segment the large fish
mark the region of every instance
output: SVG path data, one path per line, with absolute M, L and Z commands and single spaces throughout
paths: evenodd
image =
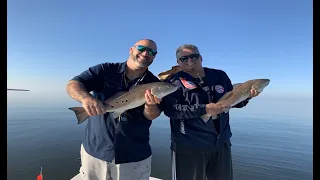
M 248 98 L 252 89 L 256 90 L 259 93 L 261 93 L 265 87 L 269 85 L 270 81 L 269 79 L 252 79 L 254 80 L 249 80 L 243 83 L 238 83 L 233 85 L 233 90 L 226 93 L 218 100 L 216 104 L 220 105 L 223 107 L 228 107 L 230 108 L 226 108 L 224 112 L 228 112 L 232 107 Z M 210 114 L 206 114 L 200 117 L 205 121 L 205 122 L 209 120 L 211 116 Z M 217 115 L 213 115 L 215 116 L 212 116 L 212 119 L 217 119 Z
M 146 90 L 151 90 L 151 94 L 157 97 L 158 98 L 162 98 L 172 93 L 177 90 L 177 86 L 173 84 L 164 82 L 155 82 L 151 83 L 143 84 L 135 86 L 128 91 L 124 92 L 121 92 L 117 93 L 109 98 L 104 102 L 105 109 L 105 113 L 110 112 L 112 112 L 112 116 L 115 118 L 119 117 L 121 114 L 127 110 L 135 108 L 145 104 L 146 100 L 145 99 L 145 94 Z M 73 107 L 69 109 L 75 112 L 77 119 L 79 124 L 85 121 L 89 116 L 83 107 Z

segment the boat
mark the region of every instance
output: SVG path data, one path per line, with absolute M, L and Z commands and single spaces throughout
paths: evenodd
M 72 180 L 83 180 L 81 178 L 81 174 L 80 173 L 78 174 L 71 179 Z M 150 177 L 149 180 L 163 180 L 158 178 L 152 177 Z
M 8 89 L 7 87 L 7 91 L 29 91 L 31 90 L 23 89 Z
M 81 175 L 79 172 L 78 174 L 71 179 L 69 180 L 82 180 Z M 37 176 L 37 180 L 43 180 L 42 167 L 41 168 L 39 175 Z M 158 178 L 153 177 L 149 177 L 149 180 L 163 180 Z

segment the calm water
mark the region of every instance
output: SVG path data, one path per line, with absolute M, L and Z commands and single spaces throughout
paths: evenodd
M 231 113 L 232 144 L 235 180 L 312 180 L 313 165 L 312 108 L 312 101 L 285 99 L 281 101 L 272 99 L 261 98 L 253 101 L 244 109 L 233 109 Z M 60 105 L 47 105 L 40 107 L 38 102 L 33 104 L 32 101 L 22 101 L 8 100 L 8 169 L 8 180 L 31 180 L 36 178 L 42 165 L 45 180 L 68 180 L 78 173 L 80 164 L 76 161 L 79 156 L 80 144 L 84 134 L 85 124 L 77 125 L 74 115 L 68 108 L 73 103 L 67 102 Z M 151 143 L 153 151 L 152 176 L 168 180 L 171 176 L 169 144 L 170 146 L 169 121 L 164 115 L 153 121 L 151 132 Z

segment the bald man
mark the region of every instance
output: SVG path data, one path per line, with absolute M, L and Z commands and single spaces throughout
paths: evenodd
M 82 167 L 80 169 L 80 174 L 84 180 L 148 180 L 151 173 L 151 160 L 152 154 L 149 142 L 149 129 L 153 120 L 160 115 L 160 111 L 157 105 L 162 101 L 151 95 L 150 90 L 146 91 L 145 97 L 147 101 L 145 105 L 136 108 L 123 113 L 120 118 L 114 119 L 110 113 L 103 114 L 104 110 L 103 101 L 121 91 L 127 91 L 132 87 L 141 84 L 155 82 L 159 82 L 158 78 L 151 73 L 148 68 L 152 63 L 157 53 L 157 46 L 155 42 L 149 39 L 143 39 L 135 43 L 129 50 L 129 57 L 125 62 L 117 63 L 111 63 L 107 62 L 91 67 L 87 70 L 76 76 L 67 84 L 67 91 L 70 97 L 80 102 L 90 116 L 87 122 L 84 139 L 80 149 Z M 89 92 L 93 92 L 92 96 Z

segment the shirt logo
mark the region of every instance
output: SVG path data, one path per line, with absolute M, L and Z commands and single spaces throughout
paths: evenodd
M 224 88 L 220 85 L 216 85 L 215 87 L 215 91 L 221 94 L 222 93 L 224 92 Z
M 186 134 L 185 130 L 184 121 L 185 120 L 181 120 L 180 123 L 180 131 L 182 134 Z
M 180 80 L 184 86 L 185 88 L 190 89 L 194 89 L 198 87 L 193 83 L 193 82 L 185 80 L 186 79 L 180 78 Z

